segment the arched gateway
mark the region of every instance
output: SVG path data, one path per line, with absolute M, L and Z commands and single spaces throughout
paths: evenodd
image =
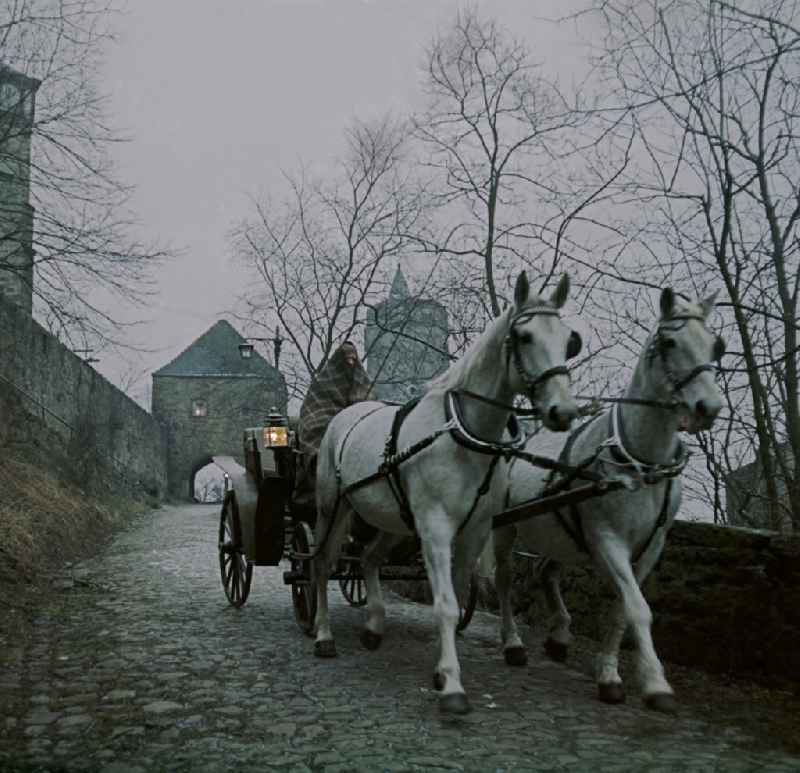
M 184 499 L 193 497 L 193 482 L 198 469 L 215 455 L 230 455 L 242 461 L 242 433 L 245 427 L 262 425 L 273 406 L 285 414 L 287 403 L 287 391 L 284 377 L 276 368 L 255 352 L 245 359 L 241 356 L 239 346 L 247 341 L 225 320 L 218 322 L 173 360 L 153 374 L 153 415 L 165 428 L 168 446 L 168 489 L 171 497 Z

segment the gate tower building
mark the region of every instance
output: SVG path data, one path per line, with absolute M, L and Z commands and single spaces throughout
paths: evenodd
M 218 455 L 232 456 L 242 463 L 242 434 L 246 427 L 263 426 L 272 408 L 284 414 L 287 408 L 287 389 L 283 375 L 256 352 L 246 359 L 241 358 L 239 346 L 247 342 L 226 320 L 220 320 L 169 363 L 153 373 L 152 413 L 164 428 L 167 440 L 167 472 L 169 495 L 181 499 L 193 497 L 196 473 Z
M 395 402 L 404 402 L 422 393 L 427 382 L 447 369 L 450 362 L 448 352 L 448 317 L 446 309 L 434 300 L 411 295 L 402 270 L 398 265 L 387 299 L 368 311 L 365 335 L 365 354 L 368 374 L 374 383 L 376 394 L 379 399 Z

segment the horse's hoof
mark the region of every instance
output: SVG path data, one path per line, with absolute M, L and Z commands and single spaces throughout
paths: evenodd
M 559 663 L 563 663 L 566 660 L 568 652 L 568 646 L 549 637 L 548 637 L 544 644 L 544 650 L 547 656 L 552 660 Z
M 441 696 L 439 703 L 441 711 L 448 714 L 463 715 L 471 712 L 472 708 L 465 693 L 450 693 L 445 695 Z
M 382 642 L 382 635 L 374 633 L 368 629 L 364 629 L 360 636 L 360 640 L 363 646 L 368 650 L 375 650 L 379 648 Z
M 337 654 L 334 640 L 322 640 L 320 641 L 316 641 L 314 645 L 314 655 L 321 658 L 332 658 L 337 656 Z
M 443 675 L 436 671 L 433 675 L 433 685 L 435 690 L 440 691 L 444 689 L 445 683 L 445 679 Z
M 517 647 L 510 647 L 504 650 L 504 656 L 506 664 L 510 666 L 516 666 L 518 667 L 527 665 L 527 653 L 524 647 L 519 646 Z
M 675 714 L 677 711 L 677 702 L 672 693 L 654 693 L 644 697 L 644 702 L 647 708 L 656 711 L 667 714 Z
M 626 699 L 624 687 L 621 683 L 602 683 L 598 685 L 598 697 L 600 701 L 609 704 L 617 704 L 624 703 Z

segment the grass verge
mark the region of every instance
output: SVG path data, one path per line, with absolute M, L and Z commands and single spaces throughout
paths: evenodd
M 151 505 L 124 497 L 98 497 L 89 494 L 39 465 L 22 458 L 0 458 L 0 588 L 0 618 L 5 617 L 7 622 L 25 614 L 34 595 L 40 595 L 54 576 L 67 564 L 93 555 L 107 542 L 114 530 Z

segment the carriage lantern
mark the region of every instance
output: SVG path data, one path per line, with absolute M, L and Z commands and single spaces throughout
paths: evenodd
M 263 431 L 263 439 L 264 447 L 284 447 L 289 445 L 289 432 L 287 419 L 273 407 L 270 412 L 267 418 L 267 423 Z

